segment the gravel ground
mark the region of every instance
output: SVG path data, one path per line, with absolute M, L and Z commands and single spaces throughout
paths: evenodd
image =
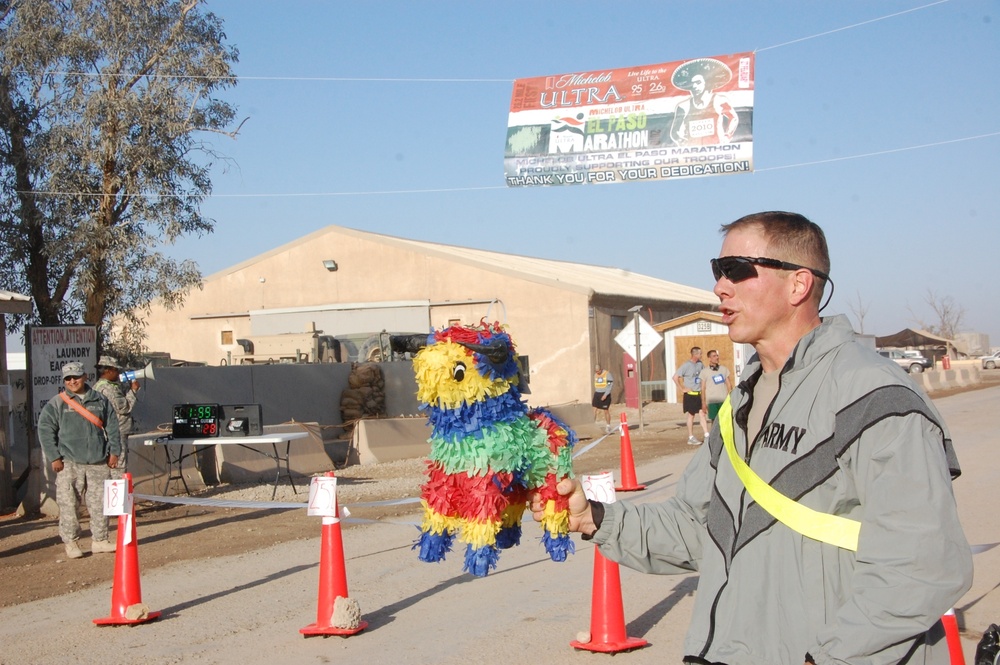
M 344 505 L 398 498 L 419 496 L 426 462 L 422 459 L 409 459 L 364 466 L 358 465 L 335 471 L 338 482 L 337 493 L 339 502 Z M 259 484 L 223 484 L 192 493 L 192 496 L 243 502 L 271 502 L 274 487 L 271 483 Z M 300 484 L 295 492 L 288 484 L 280 484 L 274 497 L 274 502 L 305 502 L 308 495 Z

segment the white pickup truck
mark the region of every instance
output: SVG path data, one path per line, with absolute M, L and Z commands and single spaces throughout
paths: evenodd
M 995 354 L 980 357 L 982 369 L 989 369 L 991 370 L 1000 367 L 1000 351 L 993 353 Z
M 932 367 L 933 363 L 918 351 L 912 350 L 888 349 L 878 349 L 879 354 L 892 360 L 897 364 L 910 373 L 920 373 Z

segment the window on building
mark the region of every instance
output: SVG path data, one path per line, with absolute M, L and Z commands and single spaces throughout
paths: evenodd
M 229 330 L 225 330 L 221 332 L 221 345 L 232 345 L 234 342 L 233 331 Z
M 612 315 L 610 318 L 612 334 L 613 333 L 623 330 L 626 322 L 624 316 L 620 316 Z
M 453 319 L 449 319 L 447 328 L 448 327 L 458 326 L 461 325 L 461 320 L 457 318 Z

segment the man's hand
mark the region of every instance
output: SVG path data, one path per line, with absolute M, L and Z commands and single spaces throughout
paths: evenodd
M 117 455 L 111 454 L 108 458 L 108 466 L 113 469 L 117 467 L 118 457 Z
M 140 383 L 136 380 L 132 380 L 130 384 L 130 387 L 133 392 L 138 392 L 140 388 Z
M 57 473 L 61 472 L 64 468 L 64 464 L 62 459 L 57 459 L 51 463 L 52 470 Z
M 569 519 L 569 530 L 573 532 L 580 532 L 586 535 L 591 535 L 596 532 L 597 527 L 594 523 L 590 505 L 580 483 L 577 479 L 565 478 L 556 487 L 558 494 L 568 497 Z M 539 523 L 543 520 L 545 512 L 545 504 L 538 493 L 532 495 L 530 508 L 532 512 L 533 519 Z

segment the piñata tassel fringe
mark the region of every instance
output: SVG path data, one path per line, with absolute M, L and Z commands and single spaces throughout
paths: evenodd
M 471 544 L 467 547 L 463 570 L 472 574 L 478 577 L 484 577 L 492 570 L 496 568 L 499 555 L 499 551 L 494 547 L 485 546 L 474 550 Z
M 448 532 L 438 533 L 423 532 L 411 549 L 419 549 L 418 557 L 421 561 L 433 563 L 444 560 L 447 553 L 451 551 L 454 535 Z
M 542 537 L 542 541 L 549 556 L 552 561 L 563 562 L 567 560 L 569 554 L 575 553 L 575 545 L 571 538 L 566 534 L 557 535 L 553 537 L 547 530 Z

